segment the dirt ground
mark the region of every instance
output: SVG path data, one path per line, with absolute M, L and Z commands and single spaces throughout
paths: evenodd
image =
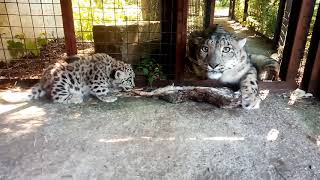
M 95 179 L 99 180 L 110 179 L 248 179 L 320 179 L 319 137 L 320 133 L 320 102 L 311 99 L 292 105 L 288 105 L 288 98 L 284 98 L 281 94 L 269 94 L 262 103 L 260 109 L 252 111 L 246 111 L 242 109 L 220 109 L 204 103 L 188 102 L 177 104 L 171 104 L 160 100 L 141 98 L 123 98 L 114 103 L 106 103 L 91 101 L 81 105 L 70 105 L 54 104 L 46 102 L 7 102 L 12 100 L 17 101 L 18 97 L 13 97 L 19 93 L 11 93 L 1 92 L 0 116 L 0 179 L 69 179 L 84 180 Z

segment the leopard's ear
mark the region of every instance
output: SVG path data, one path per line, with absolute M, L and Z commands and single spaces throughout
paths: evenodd
M 197 45 L 201 44 L 204 38 L 202 37 L 194 37 L 196 38 L 192 39 L 192 42 Z
M 119 79 L 123 77 L 124 76 L 124 72 L 120 70 L 112 70 L 110 74 L 110 78 L 115 79 Z
M 247 39 L 245 38 L 238 40 L 238 44 L 240 48 L 243 48 L 246 43 Z
M 117 70 L 115 73 L 115 75 L 114 75 L 116 79 L 122 79 L 125 75 L 123 74 L 126 74 L 122 71 L 121 70 Z

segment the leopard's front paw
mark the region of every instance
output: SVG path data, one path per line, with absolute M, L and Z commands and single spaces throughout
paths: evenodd
M 242 95 L 242 106 L 243 108 L 248 110 L 255 109 L 259 109 L 261 101 L 260 97 L 253 95 L 249 96 L 251 95 Z
M 109 102 L 107 103 L 114 102 L 117 100 L 117 97 L 113 96 L 97 96 L 98 99 L 104 102 Z

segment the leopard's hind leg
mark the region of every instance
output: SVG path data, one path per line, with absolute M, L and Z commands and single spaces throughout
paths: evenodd
M 55 82 L 52 88 L 51 93 L 52 100 L 55 102 L 67 104 L 72 103 L 76 104 L 81 103 L 84 101 L 86 94 L 85 85 L 81 84 L 79 79 L 76 79 L 74 75 L 70 72 L 66 73 L 63 73 L 60 78 L 62 78 L 61 79 Z
M 259 96 L 258 86 L 257 75 L 257 70 L 253 67 L 252 66 L 245 76 L 241 79 L 240 84 L 240 89 L 242 97 L 242 107 L 245 109 L 258 109 L 260 105 L 261 100 Z

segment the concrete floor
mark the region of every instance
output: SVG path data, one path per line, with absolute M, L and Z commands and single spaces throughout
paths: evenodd
M 303 180 L 320 179 L 320 102 L 312 99 L 305 100 L 292 105 L 288 104 L 289 99 L 280 94 L 269 93 L 258 110 L 248 111 L 241 109 L 220 109 L 204 103 L 188 102 L 177 104 L 171 104 L 160 100 L 141 98 L 123 98 L 114 103 L 105 103 L 92 101 L 79 105 L 70 105 L 54 104 L 46 102 L 17 102 L 19 92 L 12 93 L 0 92 L 0 180 L 14 179 L 31 180 L 43 179 L 47 180 L 66 179 L 84 180 L 125 179 L 243 179 L 299 179 Z M 239 28 L 239 33 L 249 36 L 249 46 L 256 48 L 252 43 L 261 44 L 260 49 L 254 50 L 263 53 L 271 53 L 270 46 L 262 42 L 254 35 L 247 34 Z M 228 27 L 234 27 L 237 32 L 237 24 L 233 22 L 228 22 Z
M 106 179 L 207 179 L 232 178 L 239 179 L 320 179 L 320 159 L 318 142 L 317 138 L 320 134 L 320 102 L 311 99 L 294 105 L 288 105 L 288 99 L 283 97 L 279 94 L 269 94 L 263 102 L 259 110 L 251 111 L 246 111 L 242 109 L 220 109 L 204 103 L 188 102 L 177 104 L 171 104 L 160 100 L 141 98 L 124 98 L 110 104 L 93 101 L 80 105 L 66 105 L 41 102 L 9 103 L 1 100 L 0 137 L 0 179 L 71 179 L 82 180 L 95 179 L 99 180 Z M 268 135 L 273 128 L 280 133 L 273 141 L 268 140 Z

